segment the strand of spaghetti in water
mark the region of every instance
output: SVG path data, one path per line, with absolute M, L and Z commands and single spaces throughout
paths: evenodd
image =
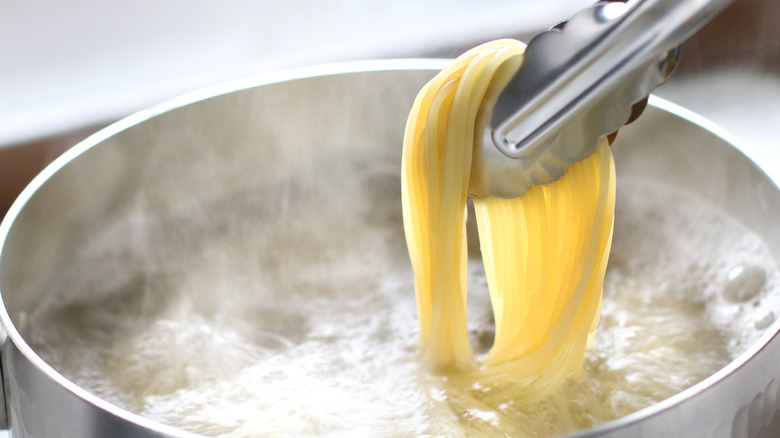
M 407 243 L 414 272 L 422 350 L 426 360 L 438 369 L 450 372 L 452 380 L 467 383 L 475 381 L 498 388 L 492 396 L 526 400 L 538 399 L 559 387 L 568 376 L 580 373 L 588 340 L 598 323 L 602 285 L 611 241 L 615 190 L 613 161 L 609 145 L 604 141 L 592 156 L 572 165 L 561 179 L 548 185 L 532 187 L 523 197 L 509 200 L 493 198 L 474 198 L 480 240 L 496 325 L 494 345 L 482 363 L 475 363 L 469 346 L 466 328 L 466 207 L 475 137 L 481 135 L 480 124 L 500 91 L 522 62 L 523 44 L 513 40 L 498 40 L 472 49 L 455 60 L 420 91 L 410 113 L 405 134 L 402 172 L 404 221 Z

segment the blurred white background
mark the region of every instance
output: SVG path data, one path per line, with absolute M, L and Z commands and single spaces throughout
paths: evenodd
M 590 2 L 586 0 L 272 0 L 137 0 L 126 2 L 99 0 L 30 0 L 1 2 L 0 9 L 0 146 L 16 144 L 110 121 L 183 92 L 222 81 L 273 70 L 318 63 L 369 58 L 423 56 L 451 47 L 466 46 L 478 41 L 533 32 L 566 17 Z
M 127 3 L 114 0 L 13 0 L 0 3 L 0 150 L 34 143 L 38 148 L 7 150 L 0 158 L 0 213 L 22 184 L 45 163 L 95 129 L 145 107 L 203 86 L 269 71 L 327 62 L 388 57 L 453 56 L 480 42 L 501 37 L 525 38 L 591 4 L 591 0 L 236 0 L 135 0 Z M 698 49 L 698 42 L 686 46 L 682 64 L 701 66 L 694 78 L 681 83 L 678 74 L 658 93 L 704 114 L 779 159 L 774 137 L 766 134 L 768 127 L 780 124 L 780 82 L 777 74 L 780 55 L 780 8 L 772 0 L 741 0 L 718 19 L 726 23 L 712 31 L 701 53 L 690 53 L 689 46 Z M 718 62 L 718 70 L 710 67 L 702 53 Z M 11 183 L 1 176 L 20 173 Z M 741 63 L 746 56 L 749 61 L 761 60 L 757 65 Z M 724 48 L 713 53 L 712 46 Z M 761 118 L 749 116 L 760 112 Z
M 126 1 L 104 0 L 13 0 L 0 2 L 0 218 L 28 181 L 50 161 L 95 130 L 136 111 L 192 90 L 232 79 L 299 66 L 359 59 L 396 57 L 451 56 L 480 42 L 506 36 L 526 37 L 583 8 L 590 0 L 141 0 Z

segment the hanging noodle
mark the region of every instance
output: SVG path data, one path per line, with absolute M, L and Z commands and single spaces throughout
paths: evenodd
M 482 252 L 495 320 L 495 340 L 489 354 L 479 362 L 473 358 L 466 331 L 466 201 L 469 195 L 473 151 L 480 140 L 487 111 L 522 61 L 524 45 L 514 40 L 497 40 L 472 49 L 455 60 L 420 91 L 409 117 L 404 140 L 403 165 L 403 203 L 406 238 L 414 273 L 423 357 L 436 369 L 447 373 L 450 380 L 467 386 L 476 383 L 496 389 L 488 398 L 533 401 L 550 394 L 572 375 L 580 375 L 586 347 L 598 323 L 603 281 L 611 242 L 615 193 L 615 178 L 611 150 L 605 139 L 593 155 L 570 166 L 564 176 L 553 183 L 533 187 L 517 199 L 473 198 Z

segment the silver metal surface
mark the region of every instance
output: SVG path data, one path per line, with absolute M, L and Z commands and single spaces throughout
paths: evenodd
M 398 60 L 328 66 L 245 80 L 193 94 L 130 117 L 94 135 L 58 159 L 29 185 L 0 225 L 0 318 L 8 336 L 2 347 L 2 360 L 11 431 L 14 438 L 193 437 L 197 436 L 155 422 L 119 408 L 83 390 L 46 363 L 28 343 L 29 317 L 43 303 L 69 292 L 61 289 L 74 272 L 115 274 L 110 260 L 83 260 L 80 250 L 119 218 L 145 210 L 165 209 L 193 201 L 193 194 L 204 194 L 211 199 L 247 193 L 260 197 L 254 201 L 276 205 L 278 193 L 262 189 L 270 182 L 300 175 L 295 187 L 306 187 L 309 200 L 328 189 L 316 175 L 306 176 L 309 168 L 338 170 L 350 159 L 367 159 L 351 163 L 363 169 L 357 186 L 380 188 L 385 195 L 371 198 L 379 210 L 396 213 L 395 238 L 382 248 L 394 264 L 409 270 L 400 217 L 400 161 L 403 127 L 416 92 L 444 65 L 443 61 Z M 614 147 L 619 175 L 645 175 L 682 185 L 725 210 L 763 236 L 780 261 L 780 191 L 774 181 L 740 151 L 738 144 L 707 122 L 668 103 L 654 99 L 641 120 L 625 128 Z M 780 374 L 780 320 L 755 345 L 713 376 L 658 404 L 575 437 L 754 437 L 777 409 Z M 326 236 L 332 225 L 322 220 L 330 212 L 312 211 L 303 220 Z M 175 245 L 175 237 L 163 235 L 155 245 Z M 342 207 L 355 204 L 352 199 L 341 200 L 330 190 Z M 291 197 L 286 202 L 305 202 L 306 197 Z
M 0 430 L 7 430 L 9 426 L 8 419 L 6 404 L 5 390 L 4 383 L 7 380 L 3 378 L 4 373 L 2 372 L 3 366 L 3 360 L 0 359 L 0 379 L 3 382 L 0 382 Z
M 569 164 L 581 160 L 594 152 L 601 138 L 616 131 L 628 121 L 634 104 L 645 98 L 673 72 L 680 54 L 678 46 L 733 0 L 637 0 L 628 2 L 601 2 L 585 9 L 573 17 L 560 28 L 553 28 L 534 37 L 529 43 L 519 70 L 501 93 L 492 111 L 491 120 L 483 136 L 482 147 L 476 150 L 482 155 L 479 184 L 469 187 L 473 194 L 510 198 L 520 196 L 532 185 L 549 183 L 564 174 Z

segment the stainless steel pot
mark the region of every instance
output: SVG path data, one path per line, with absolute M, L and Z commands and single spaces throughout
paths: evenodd
M 358 151 L 388 168 L 399 166 L 401 137 L 408 110 L 417 91 L 444 63 L 434 60 L 394 60 L 333 65 L 263 76 L 197 92 L 131 116 L 91 136 L 50 165 L 25 189 L 0 226 L 0 291 L 4 305 L 0 315 L 7 337 L 2 347 L 2 375 L 8 422 L 14 437 L 192 437 L 196 436 L 149 420 L 105 402 L 66 379 L 40 358 L 23 337 L 29 316 L 40 304 L 61 294 L 65 273 L 81 268 L 80 251 L 89 239 L 113 220 L 141 209 L 157 209 L 185 201 L 196 192 L 218 197 L 220 193 L 254 192 L 269 178 L 275 178 L 306 160 L 328 167 L 327 156 L 349 156 Z M 642 174 L 684 185 L 727 211 L 764 237 L 780 261 L 780 191 L 775 183 L 777 175 L 767 176 L 732 139 L 708 122 L 665 101 L 656 98 L 638 123 L 622 130 L 615 147 L 618 172 L 625 174 Z M 700 383 L 660 403 L 576 436 L 585 437 L 661 437 L 756 437 L 778 410 L 780 367 L 780 321 L 775 321 L 766 334 L 735 361 Z M 311 225 L 327 227 L 314 212 Z M 401 248 L 398 263 L 407 263 Z M 326 186 L 311 180 L 307 187 Z

